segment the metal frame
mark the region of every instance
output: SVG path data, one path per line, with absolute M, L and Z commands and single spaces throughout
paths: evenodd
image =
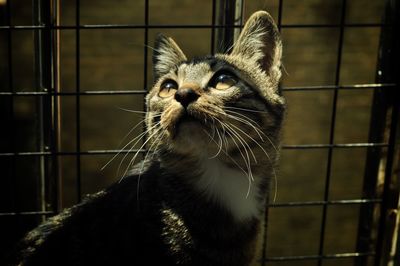
M 303 91 L 307 93 L 323 90 L 333 90 L 333 107 L 331 111 L 331 118 L 329 140 L 328 144 L 283 145 L 282 149 L 325 149 L 328 153 L 328 162 L 325 174 L 325 187 L 323 200 L 267 204 L 266 208 L 284 208 L 304 206 L 322 206 L 322 219 L 318 253 L 310 256 L 293 256 L 271 257 L 266 253 L 267 239 L 263 246 L 263 256 L 259 262 L 263 265 L 271 261 L 315 260 L 319 266 L 327 259 L 355 258 L 355 265 L 365 265 L 368 258 L 373 257 L 376 265 L 383 265 L 387 251 L 382 248 L 387 238 L 387 214 L 397 206 L 391 197 L 394 159 L 397 153 L 396 131 L 399 123 L 399 106 L 400 100 L 394 91 L 400 89 L 398 77 L 394 73 L 399 73 L 399 43 L 398 36 L 388 41 L 387 36 L 394 33 L 398 26 L 399 0 L 388 0 L 387 18 L 384 22 L 363 24 L 345 22 L 347 0 L 343 0 L 340 16 L 340 24 L 322 24 L 288 25 L 282 24 L 283 8 L 283 0 L 279 0 L 278 26 L 281 31 L 287 28 L 338 28 L 340 32 L 337 45 L 338 49 L 334 84 L 321 86 L 283 87 L 281 92 Z M 232 0 L 212 0 L 212 20 L 210 25 L 154 25 L 149 23 L 149 0 L 145 0 L 145 13 L 144 24 L 124 24 L 82 25 L 80 19 L 80 1 L 76 0 L 76 16 L 75 25 L 59 25 L 59 0 L 35 0 L 37 15 L 35 25 L 11 25 L 11 3 L 7 0 L 7 25 L 0 27 L 0 31 L 8 31 L 8 59 L 10 85 L 9 90 L 0 92 L 0 97 L 9 97 L 11 120 L 13 120 L 13 97 L 35 96 L 40 100 L 39 109 L 42 120 L 39 128 L 42 132 L 41 144 L 37 151 L 18 151 L 15 147 L 15 140 L 12 135 L 13 152 L 0 152 L 0 160 L 10 158 L 12 163 L 11 178 L 15 178 L 16 158 L 23 156 L 37 156 L 41 158 L 42 179 L 42 195 L 49 201 L 53 202 L 52 208 L 42 205 L 38 211 L 28 212 L 21 210 L 0 213 L 0 219 L 13 216 L 18 217 L 34 216 L 43 217 L 59 213 L 61 206 L 61 187 L 60 158 L 65 155 L 72 155 L 76 157 L 77 173 L 76 185 L 78 201 L 81 201 L 81 156 L 88 156 L 119 153 L 119 150 L 82 150 L 80 140 L 81 132 L 80 97 L 87 97 L 95 95 L 130 95 L 135 94 L 144 95 L 148 89 L 112 91 L 108 90 L 82 91 L 80 85 L 80 39 L 81 31 L 96 29 L 144 29 L 144 37 L 145 47 L 143 51 L 144 69 L 143 80 L 146 85 L 148 76 L 147 70 L 149 35 L 149 29 L 180 29 L 184 28 L 211 29 L 211 53 L 225 50 L 230 47 L 237 31 L 242 25 L 242 9 L 242 1 Z M 384 75 L 378 75 L 376 84 L 355 84 L 343 85 L 339 83 L 344 30 L 354 28 L 377 27 L 382 29 L 381 49 L 391 47 L 397 61 L 392 60 L 393 55 L 381 52 L 379 71 L 385 68 Z M 374 99 L 370 127 L 369 141 L 365 143 L 334 143 L 334 136 L 338 93 L 343 90 L 374 90 Z M 363 197 L 359 199 L 341 200 L 329 200 L 329 193 L 333 150 L 338 149 L 355 149 L 368 148 L 366 173 L 364 178 Z M 334 254 L 326 254 L 324 250 L 327 207 L 334 205 L 360 205 L 360 214 L 357 250 L 353 252 Z M 37 81 L 37 91 L 16 91 L 13 84 L 12 31 L 35 30 L 35 39 L 38 53 L 36 59 Z M 76 41 L 76 92 L 60 92 L 59 53 L 59 33 L 64 30 L 75 31 Z M 76 152 L 62 152 L 59 148 L 59 141 L 61 132 L 59 102 L 61 97 L 74 97 L 76 102 Z M 389 149 L 385 159 L 386 165 L 383 193 L 378 194 L 378 166 L 382 158 L 382 148 Z M 376 209 L 380 209 L 379 228 L 374 227 L 377 218 L 373 214 Z M 392 119 L 390 128 L 385 122 L 388 118 Z M 372 236 L 372 231 L 379 235 L 375 241 Z M 11 123 L 12 131 L 15 131 L 15 125 Z M 385 131 L 389 137 L 384 139 Z M 135 153 L 137 149 L 127 152 Z

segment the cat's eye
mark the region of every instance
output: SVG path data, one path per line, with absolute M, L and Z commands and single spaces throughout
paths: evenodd
M 214 88 L 218 90 L 224 90 L 228 89 L 237 83 L 237 79 L 233 75 L 225 73 L 223 73 L 218 75 L 214 78 L 210 85 Z
M 168 80 L 164 82 L 163 82 L 160 88 L 160 90 L 158 94 L 160 98 L 166 98 L 174 95 L 178 88 L 178 84 L 174 81 L 172 80 Z

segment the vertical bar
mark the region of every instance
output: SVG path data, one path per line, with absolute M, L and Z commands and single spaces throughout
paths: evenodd
M 80 94 L 79 96 L 80 90 L 80 1 L 76 0 L 76 27 L 75 31 L 76 35 L 76 150 L 77 154 L 76 157 L 77 177 L 76 181 L 77 195 L 77 201 L 80 202 L 81 200 L 81 153 L 81 140 L 80 117 Z
M 12 189 L 14 197 L 13 198 L 13 210 L 17 213 L 19 212 L 18 195 L 17 183 L 16 166 L 16 157 L 15 155 L 11 157 L 11 161 L 10 176 L 12 180 Z M 7 57 L 9 72 L 9 91 L 14 93 L 13 70 L 12 43 L 12 31 L 11 27 L 7 31 L 7 39 L 8 59 Z M 16 142 L 15 138 L 16 128 L 15 122 L 14 103 L 14 97 L 12 94 L 10 97 L 10 106 L 9 104 L 11 119 L 11 145 L 12 152 L 16 153 Z M 11 1 L 6 1 L 6 22 L 8 26 L 12 25 L 11 16 Z M 21 221 L 17 217 L 17 222 Z
M 217 7 L 218 11 L 215 13 L 218 13 L 218 25 L 223 27 L 218 28 L 217 33 L 217 47 L 216 52 L 225 53 L 230 52 L 233 46 L 233 44 L 236 38 L 239 37 L 240 31 L 241 30 L 235 27 L 242 25 L 243 10 L 243 0 L 219 0 Z
M 283 0 L 279 0 L 278 11 L 278 29 L 282 37 L 282 24 L 283 8 Z M 281 81 L 278 85 L 278 94 L 281 95 L 282 95 L 282 90 Z M 283 65 L 282 63 L 282 67 L 283 69 Z
M 382 201 L 379 218 L 378 233 L 376 247 L 376 251 L 375 266 L 383 265 L 387 265 L 387 263 L 390 259 L 390 253 L 393 230 L 395 225 L 394 220 L 397 210 L 399 197 L 398 188 L 393 188 L 392 177 L 393 172 L 394 160 L 399 158 L 395 158 L 396 144 L 396 139 L 398 127 L 400 107 L 400 100 L 398 95 L 393 95 L 392 96 L 396 98 L 391 109 L 392 110 L 389 133 L 389 145 L 387 155 L 385 169 L 384 184 L 382 195 Z M 399 83 L 397 83 L 397 91 L 399 88 Z M 394 182 L 398 185 L 397 181 Z
M 376 248 L 376 253 L 375 266 L 383 265 L 387 265 L 387 263 L 390 259 L 390 252 L 392 235 L 395 224 L 394 217 L 395 219 L 398 206 L 398 202 L 399 196 L 397 188 L 391 188 L 392 184 L 392 178 L 396 147 L 396 139 L 398 126 L 400 107 L 400 101 L 398 96 L 393 95 L 396 99 L 392 109 L 391 119 L 389 133 L 389 144 L 385 168 L 384 185 L 382 196 L 382 203 L 380 211 L 378 234 Z M 400 89 L 398 83 L 397 84 L 397 89 Z M 391 226 L 387 225 L 391 224 Z
M 333 103 L 330 128 L 329 143 L 331 145 L 334 143 L 334 136 L 336 120 L 336 114 L 338 95 L 338 86 L 340 82 L 340 72 L 342 57 L 342 53 L 344 34 L 344 28 L 346 9 L 346 0 L 342 0 L 342 4 L 340 22 L 340 29 L 338 46 L 336 67 L 335 78 L 335 86 L 333 98 Z M 322 264 L 324 249 L 325 233 L 326 229 L 327 205 L 323 205 L 321 226 L 320 235 L 319 248 L 318 253 L 320 257 L 318 260 L 318 266 L 321 266 Z M 329 201 L 329 195 L 330 185 L 332 162 L 333 152 L 333 148 L 331 147 L 328 150 L 328 159 L 327 163 L 325 184 L 324 195 L 324 201 Z
M 278 13 L 278 29 L 281 33 L 282 20 L 283 8 L 283 0 L 279 0 Z
M 10 157 L 0 159 L 0 166 L 2 170 L 2 181 L 0 187 L 0 207 L 2 212 L 15 211 L 16 207 L 17 196 L 16 194 L 17 190 L 15 168 L 15 156 L 10 156 Z M 0 115 L 2 123 L 2 129 L 0 132 L 0 137 L 3 142 L 0 145 L 1 152 L 15 152 L 15 139 L 14 106 L 14 95 L 3 97 L 0 98 Z M 8 91 L 12 92 L 14 89 L 13 83 L 12 52 L 12 38 L 11 29 L 4 32 L 4 38 L 0 41 L 7 50 L 8 55 L 2 59 L 6 65 L 8 63 L 8 73 L 4 73 L 4 79 L 8 78 L 10 82 L 7 85 L 2 83 L 1 91 Z M 7 228 L 11 228 L 18 229 L 15 223 L 16 218 L 2 219 L 2 221 L 0 248 L 3 252 L 9 248 L 9 243 L 16 241 L 16 230 L 4 230 Z M 9 1 L 0 4 L 0 11 L 4 16 L 1 22 L 8 26 L 11 26 L 11 9 Z
M 393 81 L 397 86 L 389 92 L 388 102 L 391 112 L 391 118 L 389 126 L 389 144 L 387 152 L 381 205 L 380 212 L 378 232 L 376 246 L 375 266 L 386 265 L 390 259 L 390 252 L 392 245 L 392 237 L 394 227 L 392 214 L 398 213 L 399 187 L 398 189 L 399 181 L 392 179 L 392 175 L 395 170 L 393 167 L 395 158 L 398 161 L 398 152 L 396 155 L 396 145 L 398 141 L 396 138 L 399 125 L 400 99 L 400 95 L 398 92 L 400 88 L 399 72 L 400 70 L 399 62 L 400 58 L 400 39 L 397 32 L 400 28 L 400 4 L 398 0 L 389 0 L 387 3 L 386 18 L 394 25 L 382 33 L 382 41 L 385 46 L 380 48 L 384 49 L 385 57 L 380 68 L 382 79 L 387 79 Z M 396 264 L 400 263 L 398 260 Z
M 241 2 L 243 0 L 219 0 L 218 5 L 218 25 L 223 26 L 223 27 L 218 28 L 217 33 L 217 52 L 225 53 L 231 50 L 234 42 L 235 32 L 235 25 L 240 25 L 236 23 L 242 19 L 240 18 L 236 18 L 236 10 L 237 2 Z M 243 5 L 241 4 L 238 6 L 243 7 Z M 242 13 L 242 10 L 237 14 Z
M 148 62 L 148 57 L 149 37 L 149 0 L 145 0 L 145 6 L 144 13 L 145 11 L 144 18 L 144 25 L 145 23 L 144 32 L 144 43 L 145 41 L 144 50 L 144 68 L 143 81 L 144 91 L 148 91 Z M 146 111 L 146 105 L 144 100 L 143 103 L 142 107 L 143 111 Z M 145 122 L 142 127 L 142 132 L 146 132 L 146 127 Z M 143 139 L 142 144 L 145 145 L 146 139 Z M 129 168 L 132 165 L 128 165 Z
M 235 28 L 233 28 L 233 42 L 235 42 L 238 38 L 242 29 L 237 26 L 241 26 L 243 23 L 243 0 L 237 0 L 235 1 L 234 14 L 234 24 Z
M 393 89 L 385 88 L 377 88 L 374 91 L 370 120 L 369 137 L 368 142 L 373 143 L 385 142 L 384 137 L 390 100 L 393 96 L 390 94 Z M 393 83 L 395 74 L 393 68 L 394 50 L 392 46 L 393 38 L 395 32 L 392 27 L 382 27 L 381 30 L 376 79 L 377 83 Z M 378 206 L 366 205 L 361 205 L 360 209 L 358 229 L 356 248 L 357 252 L 370 252 L 374 249 L 375 240 L 372 235 L 376 221 L 375 210 Z M 377 192 L 378 180 L 380 175 L 379 170 L 380 165 L 384 159 L 381 148 L 369 148 L 367 152 L 364 180 L 362 194 L 363 198 L 378 198 Z M 386 9 L 382 19 L 383 24 L 394 24 L 392 13 L 394 9 L 390 1 L 386 1 Z M 367 261 L 365 257 L 355 258 L 355 265 L 360 266 L 366 265 Z
M 51 116 L 52 118 L 52 106 L 50 93 L 51 87 L 51 65 L 52 55 L 50 21 L 51 12 L 49 2 L 40 0 L 35 0 L 33 3 L 34 23 L 37 25 L 44 25 L 45 29 L 39 29 L 34 31 L 35 51 L 35 78 L 37 90 L 48 93 L 47 95 L 36 97 L 36 105 L 38 116 L 37 130 L 39 133 L 37 141 L 37 149 L 42 152 L 47 151 L 51 149 L 52 129 Z M 39 156 L 39 163 L 40 167 L 39 174 L 38 190 L 39 198 L 39 209 L 42 211 L 46 211 L 46 191 L 47 181 L 49 178 L 49 171 L 50 158 L 46 156 Z M 42 216 L 42 220 L 44 220 L 46 216 Z
M 0 196 L 0 200 L 11 200 L 7 204 L 6 201 L 0 204 L 6 210 L 18 213 L 21 211 L 18 203 L 19 193 L 17 184 L 16 165 L 16 154 L 2 161 L 1 166 L 5 165 L 3 172 L 5 171 L 4 179 L 1 185 L 2 187 L 2 191 L 6 192 L 3 199 L 3 195 Z M 5 145 L 5 149 L 14 153 L 16 153 L 16 141 L 15 137 L 16 129 L 14 106 L 14 96 L 11 95 L 1 100 L 1 104 L 5 104 L 0 108 L 5 111 L 5 116 L 7 120 L 3 122 L 9 127 L 7 132 L 7 129 L 2 130 L 7 138 L 7 145 Z M 2 241 L 0 241 L 0 247 L 4 251 L 9 248 L 9 243 L 15 242 L 21 233 L 21 229 L 20 216 L 16 216 L 4 221 L 2 225 L 15 230 L 2 230 L 3 234 L 1 235 Z M 12 29 L 8 28 L 6 34 L 7 41 L 5 40 L 6 47 L 8 53 L 7 58 L 4 58 L 8 65 L 8 77 L 9 81 L 8 88 L 4 88 L 4 91 L 8 89 L 10 93 L 14 92 L 14 86 L 13 59 L 12 50 L 13 44 L 12 33 Z M 5 14 L 5 21 L 6 25 L 10 26 L 12 25 L 11 2 L 6 0 L 6 5 L 4 6 Z M 9 192 L 3 188 L 8 185 Z
M 60 151 L 61 143 L 61 120 L 60 97 L 58 94 L 61 88 L 60 79 L 61 74 L 60 71 L 60 29 L 52 29 L 52 49 L 53 53 L 52 60 L 52 89 L 53 93 L 52 100 L 52 138 L 52 149 L 53 153 L 52 158 L 52 166 L 53 180 L 52 185 L 54 192 L 53 199 L 48 202 L 53 202 L 56 212 L 60 212 L 62 207 L 62 184 L 61 161 L 57 155 L 58 151 Z M 60 25 L 60 0 L 52 0 L 52 9 L 51 24 L 53 28 Z
M 211 33 L 211 55 L 215 54 L 215 35 L 216 17 L 216 0 L 212 0 L 212 19 L 211 26 L 212 24 Z
M 144 82 L 143 80 L 144 87 L 146 91 L 148 90 L 147 86 L 148 72 L 148 58 L 149 34 L 149 27 L 148 29 L 149 21 L 149 0 L 145 0 L 145 8 L 144 13 L 145 11 L 144 22 L 145 25 L 144 30 L 144 40 L 145 44 L 144 51 Z

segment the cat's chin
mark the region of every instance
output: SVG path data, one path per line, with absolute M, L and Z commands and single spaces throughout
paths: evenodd
M 206 141 L 210 138 L 207 135 L 205 127 L 201 122 L 195 119 L 190 118 L 186 118 L 181 120 L 177 125 L 175 134 L 172 140 L 172 144 L 174 149 L 181 150 L 184 152 L 194 152 L 192 151 L 200 152 L 205 149 L 208 142 Z

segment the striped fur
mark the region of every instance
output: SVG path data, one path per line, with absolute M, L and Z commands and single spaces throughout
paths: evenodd
M 146 97 L 147 152 L 143 161 L 138 164 L 119 182 L 70 209 L 50 219 L 28 234 L 20 244 L 17 254 L 10 259 L 9 265 L 29 266 L 72 265 L 125 265 L 248 266 L 255 258 L 255 247 L 265 204 L 268 197 L 270 180 L 275 177 L 275 168 L 279 153 L 279 137 L 285 106 L 283 98 L 277 93 L 280 71 L 282 47 L 276 26 L 267 12 L 259 11 L 250 17 L 233 49 L 231 54 L 219 54 L 188 60 L 176 43 L 171 39 L 161 35 L 157 38 L 153 59 L 155 84 Z

